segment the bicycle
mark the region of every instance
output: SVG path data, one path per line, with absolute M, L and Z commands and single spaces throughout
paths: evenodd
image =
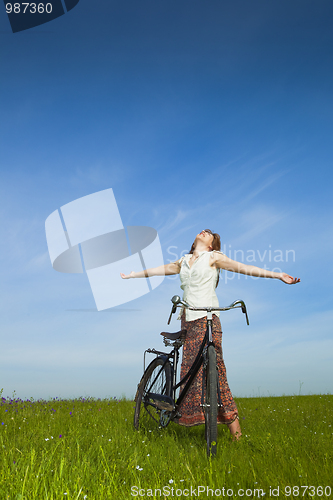
M 162 427 L 167 427 L 170 421 L 180 417 L 178 410 L 202 364 L 203 366 L 202 391 L 201 403 L 205 416 L 205 434 L 207 445 L 207 456 L 216 456 L 217 444 L 217 417 L 218 407 L 222 406 L 216 360 L 216 352 L 212 337 L 212 317 L 214 311 L 224 311 L 237 308 L 241 308 L 246 317 L 248 326 L 249 322 L 245 303 L 241 300 L 237 300 L 227 307 L 192 307 L 176 295 L 171 300 L 173 304 L 168 323 L 178 307 L 183 307 L 193 311 L 207 311 L 207 327 L 205 336 L 194 361 L 190 369 L 181 380 L 177 383 L 177 369 L 179 358 L 179 350 L 184 343 L 187 330 L 181 330 L 175 333 L 161 332 L 165 346 L 174 347 L 170 353 L 148 348 L 144 353 L 144 373 L 138 385 L 135 401 L 134 426 L 138 431 L 140 421 L 150 417 Z M 146 353 L 151 353 L 157 355 L 145 370 L 145 359 Z M 176 395 L 177 391 L 183 383 L 185 386 L 177 399 Z

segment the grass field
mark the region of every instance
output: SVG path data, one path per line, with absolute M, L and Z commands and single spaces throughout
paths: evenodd
M 243 435 L 240 442 L 232 443 L 227 427 L 219 426 L 218 453 L 216 459 L 208 460 L 206 456 L 203 425 L 188 430 L 173 423 L 161 430 L 153 421 L 147 428 L 136 432 L 133 427 L 133 401 L 112 399 L 106 400 L 86 399 L 37 401 L 12 398 L 2 398 L 0 409 L 0 438 L 1 452 L 0 475 L 0 500 L 23 500 L 43 499 L 90 500 L 148 498 L 260 498 L 333 498 L 333 395 L 248 398 L 235 398 L 239 411 Z

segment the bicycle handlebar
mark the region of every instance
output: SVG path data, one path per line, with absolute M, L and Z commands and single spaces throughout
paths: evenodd
M 189 305 L 185 301 L 181 300 L 179 296 L 176 295 L 171 298 L 173 305 L 169 318 L 168 323 L 169 325 L 171 320 L 172 315 L 176 312 L 177 307 L 182 306 L 190 310 L 197 311 L 205 311 L 209 312 L 216 311 L 225 311 L 237 308 L 241 308 L 243 313 L 245 314 L 246 318 L 247 325 L 249 325 L 249 321 L 246 306 L 243 300 L 238 299 L 228 306 L 224 307 L 215 307 L 211 306 L 207 307 L 194 307 Z

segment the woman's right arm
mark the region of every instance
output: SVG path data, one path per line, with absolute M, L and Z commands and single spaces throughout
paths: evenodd
M 157 276 L 172 275 L 179 274 L 181 265 L 179 259 L 178 261 L 164 265 L 137 272 L 132 271 L 129 275 L 125 275 L 124 273 L 120 273 L 121 277 L 124 279 L 137 278 L 141 278 L 153 276 Z

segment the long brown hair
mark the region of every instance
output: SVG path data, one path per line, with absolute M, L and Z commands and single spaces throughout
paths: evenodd
M 213 236 L 213 241 L 211 245 L 212 246 L 212 250 L 220 251 L 221 247 L 221 243 L 220 236 L 218 233 L 213 233 L 210 229 L 206 229 L 204 230 Z M 195 247 L 195 243 L 194 241 L 189 252 L 189 254 L 193 254 Z M 216 286 L 217 288 L 219 281 L 219 273 L 218 276 Z

